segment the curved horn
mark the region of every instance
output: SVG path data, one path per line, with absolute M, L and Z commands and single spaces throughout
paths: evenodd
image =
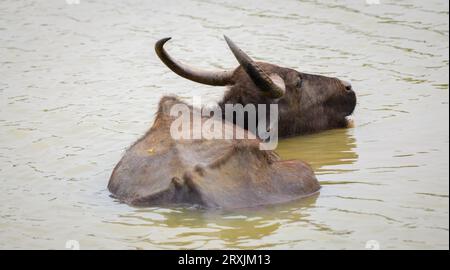
M 269 96 L 273 98 L 278 98 L 284 95 L 285 89 L 284 83 L 282 79 L 277 75 L 273 73 L 270 77 L 266 72 L 265 73 L 259 65 L 255 62 L 236 45 L 226 36 L 224 36 L 225 39 L 232 52 L 242 67 L 250 77 L 255 84 L 257 86 Z M 273 79 L 275 79 L 275 83 Z
M 232 78 L 233 70 L 221 71 L 207 71 L 194 68 L 181 63 L 175 60 L 171 57 L 169 55 L 163 47 L 166 42 L 171 39 L 170 37 L 159 40 L 155 45 L 155 49 L 156 53 L 161 60 L 167 67 L 180 76 L 193 81 L 204 84 L 215 86 L 223 86 L 228 85 L 232 83 Z

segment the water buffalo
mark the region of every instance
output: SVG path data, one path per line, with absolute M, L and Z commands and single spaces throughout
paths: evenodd
M 170 126 L 176 118 L 169 113 L 173 105 L 183 103 L 175 97 L 166 96 L 161 99 L 154 123 L 150 130 L 140 139 L 127 150 L 124 156 L 116 166 L 111 176 L 108 188 L 115 197 L 122 201 L 131 205 L 144 206 L 151 206 L 169 204 L 193 204 L 211 208 L 233 209 L 285 202 L 291 200 L 311 195 L 318 191 L 320 186 L 311 168 L 305 163 L 301 161 L 281 161 L 274 151 L 260 151 L 259 146 L 259 139 L 231 140 L 184 139 L 174 140 L 170 133 Z M 229 131 L 233 132 L 240 127 L 217 118 L 202 117 L 202 124 L 208 120 L 219 121 L 220 125 L 231 126 L 231 130 L 224 127 L 223 132 Z M 192 123 L 191 130 L 202 128 Z M 196 110 L 189 105 L 191 111 Z
M 171 137 L 170 128 L 175 119 L 169 112 L 174 105 L 184 103 L 175 97 L 163 97 L 160 101 L 154 124 L 146 134 L 129 148 L 114 169 L 107 187 L 115 197 L 124 202 L 133 205 L 193 204 L 208 207 L 217 207 L 229 209 L 256 206 L 283 202 L 311 195 L 319 190 L 320 186 L 311 168 L 303 161 L 280 161 L 275 151 L 260 151 L 258 138 L 241 140 L 233 139 L 220 140 L 194 139 L 175 139 Z M 223 71 L 206 71 L 193 68 L 179 62 L 170 57 L 163 47 L 170 38 L 162 39 L 156 43 L 155 50 L 160 59 L 175 73 L 185 78 L 208 85 L 230 87 L 223 99 L 218 105 L 223 108 L 228 104 L 278 104 L 279 111 L 278 128 L 279 135 L 284 137 L 315 132 L 327 129 L 347 126 L 346 117 L 353 112 L 356 102 L 356 96 L 349 83 L 333 78 L 302 73 L 267 63 L 255 62 L 229 39 L 225 37 L 227 43 L 240 64 L 236 69 Z M 217 121 L 235 131 L 247 132 L 247 125 L 237 126 L 234 121 L 222 121 L 222 114 L 220 119 L 206 116 L 202 117 L 200 122 Z M 202 128 L 192 123 L 190 132 Z M 189 105 L 189 111 L 193 114 L 197 109 Z
M 232 52 L 240 64 L 237 68 L 223 71 L 210 71 L 202 70 L 188 66 L 172 58 L 163 47 L 170 38 L 160 39 L 155 46 L 156 53 L 167 67 L 180 76 L 196 82 L 213 86 L 229 86 L 228 90 L 219 105 L 224 113 L 224 104 L 278 104 L 279 112 L 278 133 L 280 137 L 284 137 L 307 134 L 334 128 L 340 128 L 347 127 L 348 123 L 346 117 L 352 114 L 356 104 L 356 96 L 350 83 L 336 78 L 303 73 L 292 69 L 278 66 L 273 64 L 254 61 L 230 40 L 225 36 L 226 41 Z

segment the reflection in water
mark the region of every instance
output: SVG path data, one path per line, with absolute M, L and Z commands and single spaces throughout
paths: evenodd
M 358 159 L 358 155 L 354 150 L 356 147 L 356 140 L 352 133 L 352 129 L 337 129 L 306 136 L 296 137 L 280 140 L 276 151 L 284 160 L 293 159 L 303 160 L 311 165 L 316 174 L 337 173 L 344 171 L 337 169 L 335 165 L 352 164 Z
M 139 237 L 139 241 L 144 241 L 163 248 L 169 248 L 173 246 L 189 248 L 192 244 L 193 239 L 201 241 L 204 245 L 208 245 L 208 242 L 217 239 L 221 239 L 225 244 L 226 248 L 268 248 L 276 244 L 269 244 L 265 245 L 257 244 L 257 241 L 271 235 L 283 226 L 288 226 L 294 223 L 307 225 L 314 227 L 318 230 L 326 230 L 331 231 L 331 229 L 324 225 L 314 223 L 309 217 L 308 208 L 313 207 L 319 194 L 316 194 L 307 198 L 283 204 L 249 209 L 242 209 L 230 211 L 187 208 L 182 207 L 166 209 L 152 208 L 138 208 L 134 211 L 119 217 L 120 225 L 129 226 L 144 226 L 149 225 L 177 231 L 172 238 L 162 241 L 154 240 L 154 235 L 150 233 L 143 236 Z M 108 222 L 110 223 L 119 224 L 116 222 Z M 286 240 L 287 244 L 291 240 Z
M 142 226 L 149 225 L 177 231 L 172 238 L 165 241 L 155 240 L 152 233 L 139 237 L 139 242 L 144 241 L 163 248 L 169 248 L 175 246 L 182 248 L 191 248 L 194 240 L 203 244 L 195 248 L 207 247 L 209 242 L 220 238 L 226 248 L 268 248 L 283 244 L 289 245 L 297 241 L 306 241 L 310 239 L 287 239 L 273 243 L 268 242 L 262 245 L 257 241 L 275 233 L 283 226 L 295 225 L 292 226 L 307 226 L 314 230 L 340 235 L 346 234 L 347 230 L 336 230 L 325 224 L 319 223 L 311 219 L 308 209 L 314 207 L 320 193 L 307 198 L 278 205 L 247 209 L 240 209 L 232 211 L 210 210 L 205 210 L 180 207 L 162 210 L 157 208 L 138 208 L 134 211 L 119 217 L 120 224 L 126 226 Z M 340 171 L 332 168 L 338 165 L 353 164 L 359 156 L 353 151 L 356 145 L 356 141 L 350 129 L 338 129 L 308 136 L 291 138 L 280 140 L 277 150 L 282 159 L 301 159 L 311 164 L 316 173 L 325 174 Z

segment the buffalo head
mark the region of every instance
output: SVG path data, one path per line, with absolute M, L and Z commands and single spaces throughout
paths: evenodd
M 353 113 L 356 103 L 356 96 L 350 83 L 336 78 L 299 72 L 293 69 L 281 67 L 273 64 L 261 62 L 255 62 L 229 39 L 225 36 L 226 41 L 232 52 L 240 64 L 237 68 L 223 71 L 207 71 L 191 67 L 177 61 L 170 56 L 163 47 L 170 38 L 161 39 L 156 43 L 155 48 L 157 54 L 164 63 L 174 72 L 184 78 L 200 83 L 215 86 L 230 86 L 219 106 L 223 108 L 225 104 L 271 104 L 275 103 L 279 105 L 279 119 L 278 128 L 279 136 L 283 137 L 310 133 L 333 128 L 346 127 L 348 123 L 346 117 Z

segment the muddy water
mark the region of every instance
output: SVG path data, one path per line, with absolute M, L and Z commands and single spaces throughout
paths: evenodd
M 449 247 L 449 177 L 448 1 L 381 1 L 378 5 L 369 5 L 364 1 L 212 1 L 78 1 L 53 0 L 49 1 L 4 1 L 0 1 L 0 248 L 64 249 L 68 240 L 77 240 L 81 249 L 229 248 L 364 249 L 368 242 L 383 249 L 440 249 Z M 173 36 L 167 48 L 179 58 L 202 67 L 226 68 L 235 66 L 236 62 L 223 41 L 222 34 L 227 34 L 255 58 L 310 72 L 351 80 L 358 94 L 358 105 L 354 115 L 355 127 L 281 141 L 277 151 L 285 159 L 302 159 L 312 164 L 323 187 L 319 196 L 300 201 L 259 209 L 232 211 L 204 211 L 182 208 L 133 208 L 110 199 L 106 186 L 110 173 L 125 149 L 151 125 L 158 100 L 162 95 L 170 93 L 188 98 L 196 94 L 209 101 L 219 100 L 225 89 L 199 85 L 177 77 L 161 64 L 153 53 L 153 44 L 159 38 Z

